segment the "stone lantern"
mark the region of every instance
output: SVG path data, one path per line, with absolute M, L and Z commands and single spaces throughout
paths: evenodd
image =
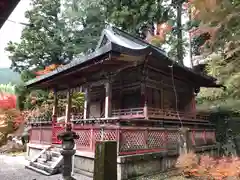
M 62 141 L 62 149 L 60 152 L 63 157 L 63 167 L 62 172 L 63 180 L 73 180 L 75 179 L 71 176 L 72 170 L 72 156 L 75 154 L 76 150 L 74 150 L 75 143 L 74 141 L 75 139 L 79 139 L 79 136 L 74 132 L 72 130 L 71 124 L 67 124 L 66 129 L 66 131 L 61 133 L 58 135 L 58 139 Z

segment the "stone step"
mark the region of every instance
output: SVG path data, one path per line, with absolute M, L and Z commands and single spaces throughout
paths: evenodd
M 47 158 L 40 157 L 35 161 L 43 164 L 48 161 L 45 159 Z
M 58 161 L 58 160 L 60 156 L 58 157 L 52 157 L 51 161 L 55 162 Z
M 39 158 L 35 161 L 45 166 L 53 167 L 52 166 L 56 163 L 53 161 L 45 161 L 47 160 L 43 158 Z
M 61 156 L 60 152 L 52 151 L 51 150 L 52 157 L 57 157 Z
M 44 157 L 40 157 L 35 161 L 42 163 L 42 164 L 47 163 L 49 162 L 54 163 L 58 161 L 60 157 L 51 157 L 51 160 L 46 160 L 46 158 Z
M 47 172 L 51 174 L 55 173 L 54 172 L 54 170 L 55 169 L 51 168 L 51 166 L 46 165 L 48 164 L 43 164 L 38 162 L 34 162 L 30 164 L 32 166 L 39 169 Z
M 37 168 L 30 165 L 26 165 L 25 168 L 29 169 L 42 174 L 48 176 L 52 175 L 51 174 L 43 170 Z
M 55 160 L 61 156 L 61 154 L 57 152 L 53 151 L 51 151 L 51 157 L 55 159 Z M 45 152 L 39 156 L 41 157 L 39 158 L 43 158 L 46 159 L 46 155 L 47 157 L 46 152 Z
M 63 159 L 62 161 L 62 156 L 59 151 L 54 151 L 50 150 L 50 154 L 49 151 L 46 151 L 39 154 L 39 157 L 32 161 L 30 163 L 26 168 L 31 169 L 34 171 L 38 172 L 42 174 L 48 175 L 52 175 L 60 172 L 60 170 L 62 165 Z M 48 152 L 51 157 L 51 159 L 49 160 L 47 160 L 47 156 Z
M 45 164 L 50 167 L 53 167 L 54 166 L 56 162 L 51 161 L 47 161 Z

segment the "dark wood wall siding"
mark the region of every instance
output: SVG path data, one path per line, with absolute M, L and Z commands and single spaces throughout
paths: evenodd
M 166 74 L 170 72 L 161 72 L 165 69 L 161 69 L 161 65 L 158 65 L 152 69 L 152 65 L 157 62 L 151 60 L 145 70 L 143 69 L 144 65 L 140 65 L 123 70 L 116 75 L 114 77 L 112 85 L 112 105 L 113 109 L 119 109 L 139 107 L 143 106 L 141 94 L 141 84 L 147 88 L 145 96 L 148 106 L 154 108 L 160 108 L 176 110 L 177 109 L 183 111 L 191 111 L 193 94 L 192 91 L 194 86 L 186 81 L 181 80 L 176 78 L 173 79 L 171 75 Z M 104 101 L 105 95 L 105 91 L 104 86 L 92 88 L 92 94 L 94 100 Z

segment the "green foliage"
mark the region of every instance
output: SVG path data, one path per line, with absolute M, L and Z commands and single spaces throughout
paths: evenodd
M 165 42 L 160 42 L 154 40 L 153 45 L 160 47 L 168 51 L 169 53 L 168 55 L 175 60 L 177 53 L 177 35 L 176 20 L 175 9 L 171 8 L 169 1 L 163 0 L 158 1 L 152 0 L 147 1 L 141 0 L 128 0 L 124 1 L 118 0 L 102 0 L 102 4 L 104 11 L 105 9 L 106 18 L 109 23 L 114 25 L 131 34 L 141 38 L 145 38 L 146 34 L 145 33 L 146 28 L 151 28 L 149 29 L 155 30 L 154 25 L 159 24 L 166 22 L 173 27 L 173 31 L 167 35 Z M 187 45 L 187 41 L 184 37 L 182 41 L 184 53 L 185 56 L 185 49 Z
M 209 59 L 207 67 L 207 70 L 209 74 L 218 78 L 219 83 L 220 83 L 226 87 L 226 89 L 225 90 L 217 88 L 202 88 L 197 100 L 200 105 L 197 107 L 202 110 L 205 109 L 209 109 L 217 111 L 228 111 L 238 113 L 240 113 L 239 107 L 240 103 L 240 80 L 239 66 L 238 57 L 231 56 L 233 57 L 226 59 L 223 56 L 219 55 L 212 55 Z M 228 53 L 227 50 L 226 53 Z
M 74 54 L 76 55 L 80 53 L 87 53 L 88 51 L 92 51 L 96 46 L 101 35 L 101 33 L 105 26 L 106 22 L 106 18 L 104 14 L 104 10 L 103 8 L 99 3 L 99 1 L 87 0 L 76 0 L 68 1 L 64 0 L 63 7 L 64 5 L 63 17 L 66 23 L 66 28 L 68 32 L 68 33 L 72 35 L 70 43 L 67 45 L 71 46 L 74 50 Z
M 21 80 L 24 82 L 26 82 L 36 77 L 36 76 L 33 72 L 28 70 L 24 70 L 21 74 Z
M 12 62 L 11 68 L 15 71 L 21 72 L 21 71 L 29 69 L 42 69 L 46 66 L 53 64 L 62 64 L 65 58 L 67 57 L 71 59 L 72 55 L 71 49 L 65 48 L 65 44 L 68 44 L 68 39 L 64 39 L 63 37 L 66 37 L 65 32 L 65 28 L 64 21 L 59 17 L 61 4 L 59 0 L 32 0 L 33 10 L 27 11 L 25 15 L 31 25 L 32 26 L 26 26 L 22 32 L 21 41 L 20 43 L 9 42 L 6 49 L 10 54 L 10 58 Z
M 0 84 L 0 96 L 2 92 L 4 95 L 5 93 L 8 94 L 15 94 L 15 86 L 10 83 L 8 84 Z
M 239 32 L 240 24 L 238 20 L 240 15 L 240 5 L 239 1 L 220 0 L 215 6 L 213 11 L 207 11 L 205 7 L 200 8 L 199 20 L 201 21 L 196 24 L 202 30 L 211 28 L 210 29 L 214 31 L 208 31 L 197 38 L 198 44 L 196 47 L 198 47 L 204 43 L 208 39 L 210 39 L 210 48 L 216 52 L 210 56 L 208 60 L 207 69 L 208 74 L 213 76 L 217 78 L 220 84 L 224 85 L 227 88 L 223 91 L 222 89 L 202 89 L 199 98 L 198 96 L 199 109 L 209 109 L 219 111 L 227 112 L 227 111 L 239 114 L 240 92 L 240 75 L 239 71 L 240 65 L 239 61 L 240 57 L 239 38 Z M 196 3 L 202 1 L 196 0 Z
M 84 108 L 84 93 L 80 92 L 75 92 L 74 94 L 73 92 L 72 99 L 73 108 L 77 108 L 75 109 L 79 112 L 82 112 Z
M 155 23 L 162 23 L 168 21 L 173 15 L 172 11 L 168 11 L 167 5 L 165 0 L 157 1 L 151 0 L 147 1 L 139 0 L 129 1 L 131 0 L 124 1 L 116 0 L 118 1 L 112 0 L 105 0 L 107 1 L 102 1 L 103 6 L 106 7 L 106 18 L 107 16 L 109 22 L 133 34 L 138 34 L 140 29 L 144 24 L 144 23 L 151 26 Z M 165 2 L 165 6 L 163 5 Z

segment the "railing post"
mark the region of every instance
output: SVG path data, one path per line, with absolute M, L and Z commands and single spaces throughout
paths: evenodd
M 102 125 L 100 130 L 101 140 L 102 141 L 104 141 L 105 136 L 104 138 L 105 133 L 104 132 L 104 127 L 106 126 Z
M 117 148 L 117 155 L 121 154 L 120 153 L 120 128 L 119 124 L 117 124 L 118 126 L 116 130 L 117 135 L 116 133 Z
M 93 150 L 93 140 L 94 142 L 93 137 L 94 139 L 93 134 L 93 127 L 91 127 L 90 134 L 90 140 L 89 138 L 90 144 L 90 148 L 92 152 Z
M 148 119 L 148 111 L 147 102 L 145 100 L 143 111 L 144 111 L 144 115 L 145 119 Z

